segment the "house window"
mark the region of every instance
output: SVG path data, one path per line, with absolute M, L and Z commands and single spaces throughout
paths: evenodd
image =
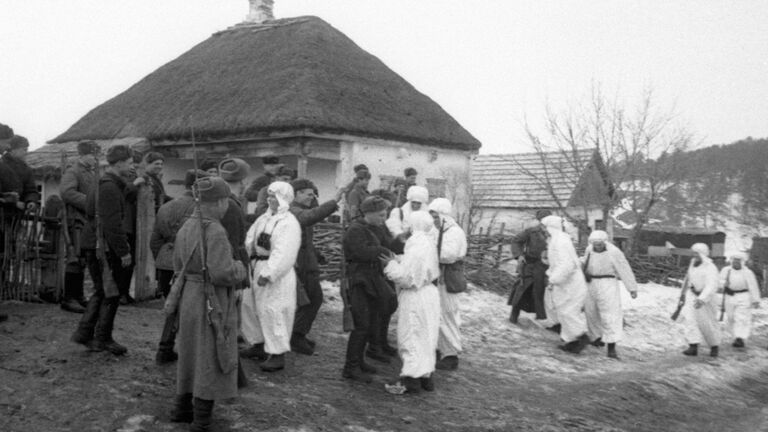
M 445 197 L 446 193 L 446 180 L 444 179 L 427 178 L 427 187 L 429 194 L 429 200 L 431 201 L 436 198 L 441 197 Z

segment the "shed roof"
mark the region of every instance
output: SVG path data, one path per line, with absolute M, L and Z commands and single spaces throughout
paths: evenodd
M 597 155 L 596 150 L 585 149 L 566 154 L 559 152 L 479 155 L 475 158 L 472 168 L 473 191 L 481 207 L 512 208 L 559 208 L 558 201 L 567 206 L 581 182 L 583 176 Z
M 86 139 L 106 139 L 114 137 L 139 136 L 153 141 L 189 139 L 191 126 L 199 140 L 222 138 L 259 136 L 296 131 L 355 135 L 416 143 L 461 150 L 476 150 L 482 144 L 434 101 L 420 92 L 377 58 L 362 49 L 342 33 L 320 18 L 308 16 L 237 26 L 217 33 L 147 76 L 122 93 L 93 109 L 62 134 L 50 141 L 56 143 Z

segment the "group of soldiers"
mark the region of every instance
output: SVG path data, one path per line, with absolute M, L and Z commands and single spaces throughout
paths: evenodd
M 430 200 L 428 189 L 417 185 L 417 171 L 411 167 L 387 189 L 368 191 L 371 172 L 365 165 L 354 166 L 354 178 L 328 201 L 320 202 L 315 184 L 282 165 L 277 157 L 263 157 L 264 174 L 247 184 L 252 168 L 242 159 L 207 160 L 185 174 L 185 192 L 173 199 L 166 195 L 162 180 L 164 155 L 152 151 L 139 158 L 127 146 L 113 145 L 105 152 L 106 166 L 100 173 L 100 148 L 93 140 L 78 143 L 78 158 L 63 169 L 60 191 L 67 217 L 66 236 L 69 246 L 62 309 L 83 314 L 71 339 L 89 349 L 123 355 L 128 349 L 112 338 L 117 307 L 134 301 L 128 293 L 136 254 L 136 203 L 139 187 L 151 188 L 156 216 L 149 248 L 154 257 L 159 292 L 165 297 L 165 318 L 156 356 L 157 364 L 177 363 L 177 389 L 171 421 L 191 423 L 191 431 L 209 430 L 214 401 L 234 397 L 246 381 L 240 361 L 255 360 L 265 373 L 284 369 L 286 352 L 312 356 L 319 344 L 308 337 L 323 301 L 319 267 L 323 258 L 314 247 L 314 226 L 339 210 L 342 217 L 344 327 L 349 333 L 342 377 L 369 384 L 377 370 L 367 359 L 389 364 L 395 356 L 403 361 L 399 375 L 384 386 L 387 393 L 398 394 L 435 390 L 434 369 L 456 370 L 462 350 L 458 294 L 466 289 L 463 260 L 467 252 L 467 236 L 453 217 L 452 203 L 443 197 Z M 579 258 L 562 218 L 540 210 L 537 225 L 524 231 L 513 240 L 513 250 L 520 260 L 519 279 L 510 296 L 511 321 L 517 324 L 521 311 L 532 312 L 544 326 L 560 334 L 563 350 L 577 355 L 589 344 L 607 347 L 607 357 L 618 358 L 616 345 L 622 338 L 621 281 L 634 299 L 638 288 L 625 255 L 610 242 L 605 231 L 592 231 L 585 254 Z M 721 287 L 734 347 L 743 348 L 751 330 L 751 308 L 758 307 L 759 295 L 754 274 L 745 266 L 746 256 L 738 253 L 719 274 L 704 244 L 695 244 L 681 299 L 689 355 L 697 355 L 699 345 L 705 342 L 716 357 L 721 338 L 715 292 Z M 3 207 L 26 211 L 39 201 L 31 172 L 24 162 L 28 142 L 0 124 L 0 189 Z M 86 301 L 83 288 L 85 269 L 93 281 L 93 294 Z M 397 313 L 397 346 L 389 343 L 390 320 Z
M 513 241 L 513 251 L 519 261 L 518 271 L 519 277 L 512 291 L 508 302 L 512 307 L 510 322 L 517 324 L 521 311 L 533 313 L 542 326 L 559 334 L 564 344 L 559 347 L 567 352 L 578 354 L 589 344 L 598 347 L 607 346 L 607 357 L 618 359 L 616 345 L 623 337 L 623 316 L 620 281 L 633 299 L 637 297 L 637 284 L 631 268 L 622 251 L 611 243 L 606 231 L 596 230 L 589 235 L 587 247 L 582 257 L 578 256 L 570 236 L 565 233 L 566 220 L 541 209 L 536 215 L 538 223 L 517 235 Z M 683 285 L 677 312 L 672 316 L 674 321 L 681 312 L 684 319 L 684 336 L 689 345 L 683 354 L 696 357 L 700 343 L 706 343 L 710 350 L 710 356 L 717 358 L 722 337 L 719 321 L 727 314 L 727 329 L 734 337 L 732 347 L 744 348 L 752 327 L 752 309 L 759 307 L 760 295 L 755 274 L 746 266 L 747 254 L 740 252 L 732 255 L 730 264 L 719 271 L 709 255 L 709 247 L 701 242 L 691 246 L 692 257 Z M 719 290 L 723 293 L 720 305 L 716 295 Z
M 13 251 L 9 244 L 13 222 L 23 213 L 36 210 L 40 197 L 34 179 L 33 173 L 25 161 L 29 143 L 25 137 L 15 134 L 11 127 L 0 123 L 0 222 L 1 226 L 0 231 L 0 251 L 3 255 L 3 271 L 0 279 L 4 283 L 6 262 L 8 257 Z M 0 321 L 6 321 L 7 315 L 0 313 Z
M 367 359 L 389 364 L 398 355 L 404 363 L 400 375 L 384 388 L 393 395 L 435 389 L 432 374 L 436 368 L 456 370 L 461 349 L 457 293 L 466 288 L 462 260 L 466 252 L 466 235 L 453 218 L 451 202 L 441 197 L 430 202 L 427 188 L 416 185 L 417 171 L 411 167 L 386 190 L 368 191 L 371 173 L 365 165 L 356 166 L 353 180 L 326 202 L 318 202 L 318 190 L 311 180 L 300 178 L 275 157 L 263 157 L 264 173 L 246 185 L 252 167 L 240 158 L 206 161 L 185 173 L 185 192 L 173 199 L 167 196 L 162 182 L 164 155 L 151 151 L 140 158 L 124 145 L 113 145 L 105 152 L 106 167 L 100 170 L 100 148 L 93 140 L 78 143 L 78 158 L 65 167 L 60 190 L 68 221 L 66 235 L 72 251 L 67 261 L 62 309 L 83 314 L 70 340 L 93 350 L 123 355 L 129 349 L 112 338 L 117 307 L 133 302 L 128 291 L 136 254 L 137 193 L 144 186 L 152 189 L 156 215 L 149 247 L 155 261 L 158 290 L 165 298 L 165 318 L 156 356 L 157 364 L 177 363 L 177 397 L 170 417 L 175 422 L 191 422 L 191 430 L 209 430 L 214 401 L 233 397 L 246 380 L 240 361 L 256 360 L 265 373 L 284 369 L 287 351 L 311 356 L 319 346 L 308 337 L 323 300 L 319 268 L 322 257 L 314 246 L 314 225 L 338 211 L 342 214 L 344 266 L 342 289 L 350 332 L 342 377 L 370 384 L 376 369 Z M 390 320 L 398 312 L 397 348 L 388 341 Z M 93 280 L 93 294 L 86 301 L 83 288 L 85 269 Z

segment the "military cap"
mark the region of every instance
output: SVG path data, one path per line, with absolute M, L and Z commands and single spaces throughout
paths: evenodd
M 149 152 L 143 157 L 144 161 L 148 164 L 150 164 L 158 160 L 162 160 L 165 161 L 165 158 L 161 153 L 157 152 Z
M 298 179 L 294 180 L 290 183 L 294 190 L 294 192 L 298 192 L 298 191 L 306 189 L 310 189 L 317 190 L 316 186 L 310 180 L 301 178 L 302 179 Z
M 116 145 L 107 149 L 106 160 L 110 165 L 133 158 L 133 152 L 128 146 L 124 145 Z
M 415 168 L 409 167 L 404 170 L 404 176 L 407 177 L 414 175 L 417 175 L 418 173 Z
M 409 186 L 407 182 L 404 178 L 396 178 L 394 181 L 394 187 L 402 186 L 407 187 Z
M 359 208 L 362 213 L 368 213 L 377 212 L 388 209 L 391 205 L 389 201 L 379 196 L 368 196 L 361 203 Z
M 276 176 L 281 176 L 290 177 L 291 179 L 295 179 L 296 177 L 296 171 L 290 168 L 284 167 L 280 167 L 280 168 L 277 173 Z
M 29 143 L 27 139 L 27 138 L 24 137 L 19 135 L 14 135 L 9 141 L 10 150 L 29 147 Z
M 355 166 L 354 167 L 354 172 L 357 173 L 362 170 L 370 171 L 369 170 L 369 168 L 364 164 L 359 164 Z
M 208 171 L 210 169 L 216 169 L 218 170 L 219 163 L 217 160 L 213 159 L 205 159 L 201 164 L 200 169 L 204 171 Z
M 232 182 L 237 182 L 242 180 L 248 176 L 250 172 L 250 167 L 248 163 L 241 159 L 237 158 L 228 158 L 221 161 L 218 166 L 219 174 L 225 181 Z
M 274 156 L 269 156 L 267 157 L 263 157 L 262 160 L 262 164 L 267 165 L 276 165 L 280 163 L 278 157 Z
M 98 154 L 100 148 L 98 144 L 94 141 L 90 140 L 86 140 L 78 142 L 77 147 L 78 154 L 82 156 L 85 155 L 93 155 Z
M 209 176 L 196 181 L 195 186 L 197 189 L 200 196 L 200 200 L 203 202 L 216 202 L 222 199 L 227 198 L 231 195 L 231 191 L 226 181 L 220 177 L 211 177 Z
M 184 184 L 186 188 L 191 188 L 193 184 L 197 181 L 198 178 L 202 178 L 209 177 L 209 175 L 206 171 L 200 170 L 196 170 L 192 169 L 187 171 L 186 172 L 185 177 Z
M 14 132 L 12 128 L 4 124 L 0 123 L 0 140 L 6 140 L 11 138 L 14 136 Z

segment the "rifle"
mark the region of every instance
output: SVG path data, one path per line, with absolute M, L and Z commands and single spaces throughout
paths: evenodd
M 674 313 L 672 314 L 671 319 L 674 321 L 676 321 L 680 314 L 683 307 L 685 303 L 686 294 L 689 284 L 689 275 L 687 271 L 684 279 L 679 300 L 678 301 L 677 307 Z M 690 272 L 690 265 L 689 270 Z
M 69 228 L 69 221 L 68 216 L 67 205 L 65 202 L 62 211 L 62 228 L 64 239 L 66 246 L 66 253 L 67 259 L 66 261 L 68 264 L 78 262 L 79 259 L 76 253 L 74 244 L 70 235 Z M 66 154 L 63 150 L 61 153 L 61 175 L 63 175 L 66 169 L 66 165 L 67 159 Z
M 351 308 L 351 303 L 349 297 L 349 281 L 347 275 L 347 265 L 344 250 L 343 237 L 347 230 L 345 214 L 346 206 L 346 201 L 345 197 L 342 197 L 341 205 L 342 209 L 341 214 L 342 237 L 340 270 L 340 293 L 343 303 L 343 318 L 342 316 L 343 331 L 350 332 L 355 329 Z
M 209 280 L 209 275 L 207 267 L 207 245 L 205 237 L 205 225 L 203 220 L 200 189 L 199 191 L 198 162 L 195 141 L 194 130 L 191 128 L 191 140 L 193 155 L 193 162 L 196 175 L 196 187 L 192 188 L 193 195 L 200 231 L 200 241 L 201 269 L 203 281 L 203 288 L 206 299 L 206 315 L 208 323 L 214 330 L 216 345 L 216 355 L 219 367 L 223 373 L 227 374 L 239 366 L 239 362 L 236 354 L 234 358 L 229 354 L 228 341 L 228 334 L 232 332 L 227 331 L 222 309 L 214 290 L 213 286 Z
M 727 273 L 722 296 L 721 308 L 721 312 L 719 317 L 719 321 L 722 322 L 724 319 L 725 310 L 726 294 L 727 296 L 726 291 L 729 290 L 729 280 L 731 269 L 732 268 L 729 268 Z

